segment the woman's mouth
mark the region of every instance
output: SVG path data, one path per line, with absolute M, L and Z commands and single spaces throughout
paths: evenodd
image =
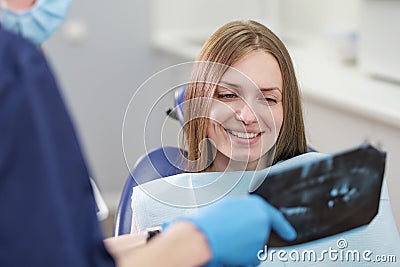
M 226 129 L 226 131 L 231 137 L 235 142 L 248 145 L 256 142 L 259 140 L 262 133 L 263 132 L 242 132 L 230 130 Z
M 256 133 L 252 132 L 254 133 L 246 132 L 240 132 L 229 130 L 227 130 L 228 134 L 229 132 L 230 134 L 240 138 L 247 139 L 255 138 L 258 135 L 262 133 Z

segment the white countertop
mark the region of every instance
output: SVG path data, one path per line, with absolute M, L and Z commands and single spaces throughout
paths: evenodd
M 366 117 L 375 120 L 382 122 L 396 128 L 400 128 L 400 84 L 386 82 L 372 78 L 355 65 L 346 65 L 333 57 L 334 51 L 322 41 L 317 39 L 313 40 L 309 38 L 308 40 L 288 41 L 287 46 L 292 56 L 295 66 L 299 81 L 304 97 Z M 152 43 L 155 48 L 169 54 L 188 61 L 191 61 L 195 59 L 201 48 L 202 43 L 211 33 L 207 31 L 193 33 L 177 32 L 171 32 L 154 35 Z

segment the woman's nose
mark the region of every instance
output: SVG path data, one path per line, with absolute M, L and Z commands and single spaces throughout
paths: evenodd
M 244 100 L 243 102 L 238 108 L 236 112 L 236 118 L 241 121 L 245 124 L 247 125 L 250 124 L 257 122 L 257 117 L 254 110 L 248 103 L 244 103 Z

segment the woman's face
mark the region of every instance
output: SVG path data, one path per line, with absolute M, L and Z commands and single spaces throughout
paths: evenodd
M 281 71 L 278 62 L 272 54 L 261 51 L 254 51 L 245 56 L 232 66 L 223 76 L 215 91 L 209 115 L 209 124 L 207 132 L 208 137 L 216 148 L 216 155 L 211 170 L 216 171 L 229 171 L 261 169 L 267 167 L 267 153 L 275 143 L 281 128 L 283 120 L 282 92 L 283 84 Z

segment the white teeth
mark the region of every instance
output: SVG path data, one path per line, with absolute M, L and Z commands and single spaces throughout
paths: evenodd
M 230 134 L 231 132 L 231 134 L 236 136 L 240 138 L 249 139 L 256 137 L 259 134 L 257 133 L 249 133 L 243 132 L 229 131 Z

